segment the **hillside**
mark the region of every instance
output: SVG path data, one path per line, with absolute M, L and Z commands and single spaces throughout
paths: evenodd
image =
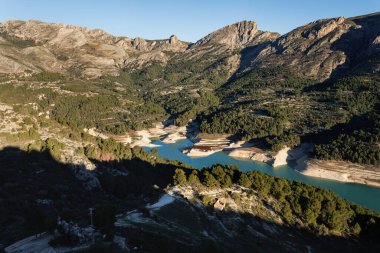
M 380 13 L 351 18 L 339 17 L 314 21 L 282 35 L 275 32 L 261 31 L 255 21 L 242 21 L 221 28 L 192 43 L 182 41 L 174 35 L 164 41 L 112 36 L 101 30 L 39 21 L 8 21 L 0 24 L 0 204 L 0 249 L 10 246 L 6 252 L 53 252 L 64 247 L 85 252 L 229 252 L 233 251 L 244 252 L 379 252 L 379 214 L 343 199 L 330 191 L 302 183 L 270 176 L 257 171 L 243 172 L 234 167 L 217 165 L 197 170 L 181 162 L 160 158 L 152 140 L 157 138 L 165 144 L 187 139 L 195 144 L 180 151 L 188 155 L 205 156 L 218 152 L 269 164 L 274 167 L 292 162 L 299 173 L 311 176 L 377 186 L 380 182 Z M 94 228 L 90 227 L 89 208 L 94 208 Z M 154 147 L 150 152 L 142 147 Z M 92 246 L 93 237 L 98 243 Z
M 253 47 L 246 51 L 246 60 L 243 64 L 243 71 L 256 68 L 286 66 L 292 71 L 306 77 L 319 80 L 325 80 L 332 77 L 353 72 L 357 74 L 364 73 L 379 73 L 379 38 L 380 30 L 379 26 L 380 14 L 377 13 L 367 16 L 348 18 L 341 17 L 333 19 L 325 19 L 312 22 L 296 29 L 282 36 L 264 48 Z

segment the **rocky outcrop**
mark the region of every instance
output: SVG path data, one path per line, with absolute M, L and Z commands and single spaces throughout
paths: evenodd
M 46 23 L 36 20 L 31 20 L 27 21 L 9 21 L 0 24 L 0 73 L 21 73 L 26 71 L 39 72 L 42 70 L 53 72 L 69 73 L 72 71 L 80 72 L 84 77 L 94 77 L 104 75 L 117 75 L 122 68 L 129 63 L 144 62 L 136 65 L 141 66 L 145 63 L 155 61 L 166 63 L 169 58 L 167 52 L 182 52 L 188 47 L 187 43 L 180 41 L 174 36 L 166 40 L 154 40 L 148 41 L 141 38 L 131 39 L 127 37 L 117 37 L 110 35 L 99 29 L 90 29 L 83 27 L 51 23 Z
M 193 48 L 206 45 L 223 45 L 230 48 L 237 48 L 242 47 L 247 45 L 256 44 L 264 40 L 270 40 L 278 37 L 280 35 L 276 33 L 264 32 L 259 30 L 255 21 L 242 21 L 222 28 L 214 32 L 209 34 L 195 43 L 192 47 Z
M 246 147 L 237 147 L 232 149 L 228 151 L 228 155 L 232 157 L 262 162 L 267 164 L 275 168 L 280 166 L 287 165 L 289 161 L 296 160 L 300 159 L 300 158 L 308 155 L 313 149 L 313 145 L 309 143 L 303 143 L 296 148 L 290 149 L 289 147 L 285 147 L 277 152 L 265 150 L 256 146 Z
M 376 39 L 380 34 L 380 13 L 371 15 L 347 19 L 342 17 L 331 19 L 323 19 L 307 24 L 292 31 L 280 37 L 265 47 L 254 47 L 245 53 L 252 56 L 244 64 L 242 70 L 247 71 L 254 68 L 273 67 L 281 66 L 286 68 L 299 75 L 318 80 L 324 80 L 334 75 L 337 75 L 346 70 L 352 69 L 366 61 L 371 57 L 379 53 Z
M 130 70 L 141 69 L 154 63 L 165 65 L 170 62 L 174 66 L 195 64 L 210 72 L 210 65 L 215 73 L 229 73 L 222 78 L 227 79 L 239 69 L 239 72 L 246 72 L 253 69 L 283 66 L 300 76 L 320 80 L 324 80 L 347 70 L 358 72 L 362 71 L 376 73 L 380 72 L 380 14 L 376 13 L 368 16 L 349 18 L 340 17 L 331 19 L 324 19 L 309 23 L 282 36 L 277 33 L 260 31 L 254 21 L 243 21 L 224 27 L 213 32 L 191 45 L 181 41 L 173 34 L 169 39 L 159 40 L 146 40 L 142 38 L 130 38 L 113 36 L 99 29 L 89 29 L 84 27 L 61 24 L 47 23 L 35 20 L 23 21 L 8 21 L 0 24 L 0 73 L 22 73 L 26 71 L 36 72 L 45 71 L 80 74 L 87 77 L 95 77 L 103 75 L 117 75 L 122 68 Z
M 170 43 L 168 44 L 175 45 L 179 42 L 177 37 L 175 35 L 173 35 L 171 36 L 170 37 L 168 42 Z

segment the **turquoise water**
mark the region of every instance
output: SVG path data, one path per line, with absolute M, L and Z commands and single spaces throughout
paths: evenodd
M 345 183 L 329 180 L 308 177 L 296 172 L 290 165 L 273 168 L 265 164 L 248 160 L 240 160 L 230 157 L 223 152 L 218 152 L 206 157 L 192 158 L 180 152 L 181 149 L 192 145 L 191 140 L 182 140 L 172 144 L 166 144 L 157 140 L 152 142 L 161 146 L 156 148 L 160 157 L 172 160 L 177 160 L 188 164 L 199 169 L 210 166 L 214 164 L 235 165 L 239 167 L 242 171 L 259 170 L 268 174 L 279 177 L 302 182 L 312 185 L 321 187 L 326 189 L 330 189 L 342 197 L 376 211 L 380 212 L 380 188 L 373 187 L 357 184 L 349 183 Z M 149 150 L 152 148 L 145 148 L 145 150 Z

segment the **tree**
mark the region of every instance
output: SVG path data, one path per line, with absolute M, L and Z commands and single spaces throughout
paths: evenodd
M 188 179 L 188 183 L 191 185 L 199 184 L 200 182 L 198 175 L 198 171 L 197 170 L 193 170 L 189 176 Z
M 220 185 L 219 183 L 211 173 L 207 171 L 206 171 L 203 173 L 204 177 L 202 183 L 203 184 L 208 187 L 219 187 Z
M 185 172 L 181 169 L 177 168 L 175 171 L 173 178 L 175 186 L 176 185 L 182 185 L 186 183 L 187 181 Z
M 251 187 L 252 183 L 252 182 L 249 178 L 245 173 L 242 173 L 239 178 L 238 183 L 240 185 L 244 187 L 248 187 L 247 188 Z

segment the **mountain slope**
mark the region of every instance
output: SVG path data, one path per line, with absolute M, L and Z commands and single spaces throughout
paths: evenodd
M 0 73 L 22 73 L 26 71 L 38 72 L 42 71 L 58 72 L 81 75 L 87 77 L 94 77 L 104 75 L 118 75 L 122 68 L 131 71 L 141 69 L 156 63 L 165 65 L 173 56 L 177 56 L 173 62 L 174 65 L 181 61 L 187 62 L 201 59 L 210 62 L 215 62 L 224 57 L 226 50 L 240 49 L 248 45 L 253 45 L 276 38 L 278 34 L 259 31 L 255 22 L 244 21 L 222 28 L 215 32 L 208 35 L 189 47 L 189 44 L 181 41 L 174 35 L 166 40 L 145 40 L 141 38 L 131 39 L 127 37 L 118 37 L 112 36 L 99 29 L 92 30 L 87 28 L 62 24 L 46 23 L 35 20 L 27 21 L 10 21 L 0 24 L 0 54 L 1 60 Z M 227 67 L 229 73 L 233 73 L 239 62 L 238 56 L 228 61 L 234 63 Z M 212 57 L 208 58 L 211 53 Z
M 269 45 L 264 48 L 254 47 L 247 51 L 248 56 L 243 69 L 246 71 L 259 68 L 281 66 L 285 66 L 295 73 L 311 78 L 321 80 L 327 79 L 335 74 L 339 74 L 361 64 L 360 69 L 367 68 L 370 72 L 379 73 L 379 67 L 378 60 L 379 55 L 380 31 L 380 12 L 375 14 L 351 18 L 347 18 L 342 17 L 331 19 L 324 19 L 309 23 L 294 30 L 282 36 Z
M 181 42 L 174 36 L 167 40 L 147 41 L 140 38 L 131 39 L 127 37 L 115 37 L 110 35 L 99 29 L 92 30 L 87 28 L 62 24 L 46 23 L 35 20 L 28 21 L 8 21 L 0 25 L 0 34 L 1 40 L 0 55 L 3 60 L 0 68 L 0 72 L 7 73 L 21 73 L 26 70 L 37 72 L 42 70 L 54 72 L 75 73 L 88 77 L 104 75 L 117 75 L 124 64 L 138 58 L 138 55 L 145 52 L 151 52 L 151 56 L 147 60 L 156 60 L 165 62 L 168 57 L 165 52 L 173 52 L 182 51 L 187 48 L 187 43 Z M 48 64 L 45 63 L 45 58 L 49 60 Z

